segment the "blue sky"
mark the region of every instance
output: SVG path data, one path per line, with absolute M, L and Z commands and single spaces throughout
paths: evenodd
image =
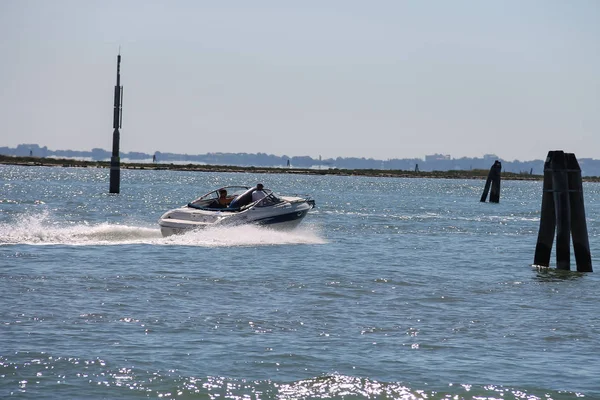
M 199 154 L 210 152 L 261 152 L 278 155 L 324 157 L 410 158 L 439 153 L 476 158 L 491 152 L 506 160 L 543 159 L 549 150 L 561 149 L 583 157 L 600 158 L 600 0 L 450 1 L 226 1 L 0 0 L 0 121 L 0 147 L 32 142 L 54 149 L 112 149 L 112 109 L 117 53 L 121 46 L 124 105 L 121 151 L 164 152 Z

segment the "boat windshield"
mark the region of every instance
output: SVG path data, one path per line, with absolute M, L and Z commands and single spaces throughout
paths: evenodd
M 268 194 L 263 198 L 257 201 L 256 206 L 257 207 L 266 207 L 283 202 L 284 200 L 279 197 L 276 193 L 268 189 L 265 189 L 264 192 Z
M 218 200 L 220 192 L 223 189 L 227 191 L 227 198 L 232 200 L 249 190 L 249 187 L 243 186 L 227 186 L 212 191 L 204 195 L 189 203 L 190 206 L 197 208 L 202 208 L 206 207 L 209 208 Z
M 188 204 L 189 207 L 204 209 L 218 209 L 221 211 L 236 211 L 243 210 L 249 207 L 266 207 L 281 203 L 285 201 L 270 189 L 264 189 L 266 196 L 252 203 L 252 194 L 256 187 L 236 186 L 227 186 L 212 191 L 196 199 Z M 229 202 L 229 206 L 225 207 L 221 206 L 218 201 L 221 190 L 226 190 Z

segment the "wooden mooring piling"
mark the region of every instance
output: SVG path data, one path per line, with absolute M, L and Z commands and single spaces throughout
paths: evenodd
M 544 174 L 540 224 L 534 259 L 534 265 L 549 267 L 553 241 L 556 232 L 556 268 L 560 270 L 570 270 L 570 243 L 572 238 L 576 263 L 578 272 L 592 272 L 592 266 L 584 207 L 581 169 L 574 154 L 561 151 L 549 151 L 544 167 Z

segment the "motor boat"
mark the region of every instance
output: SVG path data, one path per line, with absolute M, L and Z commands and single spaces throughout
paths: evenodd
M 282 196 L 266 188 L 262 190 L 262 198 L 253 201 L 253 194 L 257 189 L 256 187 L 238 186 L 227 186 L 212 191 L 181 207 L 168 211 L 161 216 L 158 222 L 163 236 L 167 236 L 184 233 L 191 230 L 215 226 L 232 226 L 246 224 L 266 225 L 278 229 L 294 229 L 315 205 L 314 200 L 309 196 Z M 220 194 L 224 189 L 227 193 L 227 205 L 222 205 L 219 201 Z

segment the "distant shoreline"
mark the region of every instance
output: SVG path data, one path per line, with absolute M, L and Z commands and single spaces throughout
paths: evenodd
M 363 169 L 316 169 L 272 167 L 248 167 L 217 165 L 146 163 L 121 163 L 121 169 L 150 170 L 163 170 L 209 172 L 265 173 L 321 175 L 356 176 L 402 178 L 486 179 L 490 170 L 477 169 L 466 171 L 457 170 L 443 171 L 417 171 L 395 170 Z M 93 168 L 110 168 L 110 161 L 88 161 L 68 159 L 29 157 L 19 157 L 0 155 L 0 164 L 28 166 L 51 166 Z M 508 172 L 502 172 L 502 178 L 506 180 L 519 180 L 538 181 L 543 179 L 542 175 L 519 174 Z M 592 182 L 600 182 L 600 177 L 583 177 L 583 181 Z
M 364 169 L 318 169 L 271 167 L 248 167 L 217 165 L 146 163 L 121 163 L 121 169 L 190 171 L 207 172 L 268 173 L 317 175 L 359 176 L 380 177 L 423 178 L 472 179 L 486 179 L 489 171 L 480 169 L 467 171 L 454 170 L 450 171 L 419 171 Z M 0 164 L 4 164 L 28 166 L 52 166 L 94 168 L 110 168 L 110 161 L 88 161 L 68 159 L 29 157 L 19 157 L 0 155 Z M 540 180 L 544 177 L 540 175 L 519 174 L 503 172 L 501 178 L 509 180 Z

